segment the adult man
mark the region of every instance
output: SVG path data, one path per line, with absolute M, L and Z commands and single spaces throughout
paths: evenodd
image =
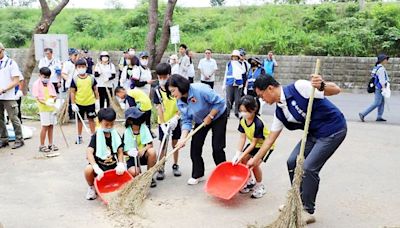
M 8 116 L 12 123 L 15 133 L 16 138 L 12 149 L 16 149 L 22 147 L 24 143 L 22 134 L 21 123 L 18 117 L 18 105 L 16 101 L 15 88 L 18 84 L 22 76 L 20 71 L 16 62 L 5 55 L 5 49 L 2 43 L 0 43 L 0 148 L 8 146 L 8 134 L 7 129 L 5 124 L 4 109 L 8 111 L 7 112 Z
M 50 81 L 54 86 L 57 93 L 59 93 L 59 89 L 61 86 L 61 63 L 58 59 L 53 56 L 53 50 L 50 48 L 45 48 L 44 50 L 44 54 L 45 56 L 39 61 L 38 68 L 40 69 L 44 67 L 48 67 L 51 71 Z
M 266 73 L 272 76 L 274 76 L 275 67 L 278 67 L 278 64 L 275 59 L 272 51 L 269 51 L 266 59 L 264 59 L 264 68 L 266 71 Z
M 70 48 L 68 51 L 69 56 L 69 60 L 68 60 L 63 63 L 62 72 L 62 76 L 64 83 L 63 82 L 64 92 L 65 92 L 70 88 L 71 82 L 73 78 L 77 74 L 75 66 L 75 62 L 79 59 L 79 54 L 78 50 L 74 48 Z M 69 115 L 69 119 L 75 119 L 75 117 L 71 108 L 71 105 L 69 105 L 68 110 Z
M 179 74 L 187 79 L 189 78 L 188 74 L 190 66 L 190 59 L 188 55 L 186 54 L 187 48 L 188 47 L 184 44 L 181 44 L 179 48 L 180 59 L 179 60 Z
M 205 52 L 205 57 L 199 61 L 198 68 L 200 70 L 201 76 L 201 82 L 207 84 L 212 88 L 214 87 L 215 75 L 216 70 L 218 69 L 216 61 L 212 58 L 212 50 L 210 49 L 206 49 Z
M 246 51 L 242 48 L 239 49 L 240 55 L 239 62 L 242 64 L 243 68 L 246 71 L 242 74 L 243 84 L 243 88 L 241 92 L 241 96 L 242 96 L 246 95 L 243 93 L 246 91 L 247 77 L 248 71 L 250 70 L 251 66 L 249 62 L 247 60 L 246 55 Z
M 89 74 L 93 74 L 94 63 L 92 58 L 89 55 L 89 51 L 87 50 L 82 50 L 81 54 L 82 58 L 84 58 L 86 60 L 87 64 L 87 72 L 85 73 Z
M 256 164 L 260 163 L 262 158 L 267 154 L 284 127 L 290 130 L 304 129 L 305 122 L 308 103 L 312 89 L 316 88 L 314 101 L 312 111 L 311 120 L 304 153 L 305 159 L 303 168 L 304 172 L 302 183 L 300 190 L 304 209 L 303 214 L 304 223 L 311 223 L 315 222 L 315 218 L 313 214 L 315 210 L 315 202 L 320 180 L 319 173 L 326 162 L 334 153 L 346 137 L 347 130 L 346 121 L 341 111 L 325 97 L 340 93 L 340 89 L 335 83 L 329 82 L 325 82 L 320 75 L 312 75 L 311 81 L 304 80 L 300 80 L 286 86 L 281 86 L 274 78 L 267 75 L 261 75 L 256 80 L 254 85 L 257 95 L 270 105 L 277 103 L 274 119 L 270 129 L 271 133 L 264 142 L 258 153 L 248 162 L 248 166 L 252 167 Z M 294 177 L 294 173 L 296 166 L 296 159 L 300 151 L 301 140 L 296 146 L 287 161 L 290 180 L 292 182 Z

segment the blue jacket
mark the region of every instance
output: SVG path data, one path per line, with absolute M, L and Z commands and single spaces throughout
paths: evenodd
M 247 77 L 248 84 L 247 89 L 250 90 L 254 90 L 254 83 L 257 78 L 263 73 L 265 74 L 265 70 L 261 67 L 258 67 L 254 73 L 253 72 L 251 68 L 249 71 Z
M 214 120 L 221 116 L 225 112 L 226 108 L 226 104 L 224 99 L 220 96 L 212 89 L 208 85 L 201 83 L 191 83 L 189 89 L 187 103 L 180 99 L 176 101 L 181 115 L 182 130 L 191 130 L 193 121 L 198 124 L 202 123 L 204 118 L 209 114 L 212 109 L 217 109 L 219 113 L 215 116 Z
M 233 75 L 233 70 L 232 65 L 230 60 L 227 64 L 227 69 L 228 67 L 226 78 L 226 85 L 229 86 L 237 85 L 238 86 L 243 85 L 243 78 L 239 79 L 235 79 Z
M 326 137 L 341 130 L 346 127 L 346 121 L 341 111 L 332 103 L 328 99 L 324 98 L 325 99 L 314 99 L 309 130 L 309 134 L 317 138 L 321 138 Z M 288 130 L 304 129 L 305 120 L 308 104 L 309 99 L 303 97 L 295 88 L 294 84 L 287 85 L 283 88 L 284 94 L 286 98 L 287 106 L 289 111 L 292 115 L 299 123 L 288 122 L 282 110 L 283 109 L 277 106 L 275 114 L 276 116 L 285 126 Z

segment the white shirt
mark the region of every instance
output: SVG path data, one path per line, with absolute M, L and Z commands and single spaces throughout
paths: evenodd
M 230 64 L 231 64 L 232 70 L 232 76 L 228 76 L 235 78 L 237 80 L 243 79 L 242 78 L 242 73 L 243 75 L 246 71 L 244 66 L 238 61 L 234 61 L 232 60 Z M 223 88 L 226 84 L 226 79 L 228 71 L 228 64 L 226 64 L 225 75 L 223 82 Z
M 65 88 L 68 89 L 70 87 L 72 79 L 77 73 L 75 68 L 75 64 L 70 60 L 68 60 L 64 62 L 62 69 L 62 74 L 67 74 L 68 76 L 65 84 Z
M 389 82 L 390 80 L 388 75 L 387 75 L 385 67 L 381 64 L 376 65 L 379 67 L 380 67 L 376 72 L 377 77 L 378 75 L 379 83 L 381 84 L 382 88 L 385 88 L 388 81 Z
M 121 74 L 120 83 L 126 90 L 130 90 L 131 88 L 131 77 L 133 77 L 133 75 L 140 75 L 140 71 L 139 67 L 135 65 L 136 66 L 132 66 L 132 70 L 128 70 L 128 66 L 125 66 L 122 71 Z
M 171 67 L 171 75 L 175 74 L 179 74 L 179 64 L 172 64 Z
M 11 82 L 12 82 L 14 77 L 18 76 L 20 81 L 23 77 L 19 69 L 18 65 L 15 61 L 11 59 L 6 56 L 4 56 L 0 61 L 0 88 L 4 89 L 8 87 Z M 0 95 L 0 100 L 16 100 L 15 93 L 15 89 L 11 89 L 6 92 Z
M 139 80 L 141 82 L 146 82 L 152 79 L 152 75 L 150 69 L 148 68 L 144 69 L 141 65 L 139 68 L 139 74 L 137 75 L 135 74 L 131 77 L 134 78 L 135 80 Z M 136 87 L 141 90 L 147 94 L 150 95 L 151 84 L 147 84 L 142 87 Z
M 179 61 L 179 74 L 184 77 L 187 78 L 188 78 L 188 73 L 190 65 L 190 60 L 188 56 L 186 55 L 185 55 L 181 57 Z
M 209 82 L 215 81 L 215 71 L 218 69 L 217 64 L 215 60 L 211 58 L 210 59 L 204 58 L 202 59 L 201 59 L 198 65 L 198 69 L 200 70 L 201 74 L 201 80 L 204 81 L 211 81 Z
M 306 80 L 297 80 L 294 85 L 296 89 L 300 94 L 303 97 L 307 99 L 310 98 L 311 94 L 311 82 Z M 293 116 L 289 111 L 282 85 L 281 87 L 281 93 L 280 102 L 276 104 L 281 108 L 288 122 L 297 123 L 299 123 Z M 271 132 L 274 132 L 282 130 L 284 126 L 284 125 L 274 114 L 274 118 L 271 127 Z M 315 90 L 315 93 L 314 98 L 319 99 L 324 99 L 324 93 L 323 91 Z
M 53 83 L 58 83 L 60 78 L 55 74 L 55 70 L 56 68 L 60 68 L 61 70 L 61 62 L 57 59 L 53 57 L 52 59 L 48 60 L 46 56 L 39 61 L 38 67 L 39 69 L 43 67 L 47 67 L 51 70 L 51 74 L 50 81 Z
M 98 77 L 96 77 L 97 87 L 102 87 L 113 88 L 113 87 L 115 80 L 113 79 L 110 80 L 109 78 L 112 77 L 112 74 L 116 74 L 116 72 L 115 65 L 111 63 L 107 64 L 97 63 L 94 71 L 99 73 L 101 75 Z
M 188 77 L 190 78 L 194 78 L 195 76 L 195 70 L 194 65 L 192 62 L 189 66 L 188 73 Z

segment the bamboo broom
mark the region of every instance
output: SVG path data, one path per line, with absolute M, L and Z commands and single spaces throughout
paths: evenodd
M 304 157 L 305 146 L 307 139 L 313 104 L 315 91 L 315 89 L 313 86 L 312 89 L 308 104 L 304 129 L 304 131 L 301 143 L 300 152 L 297 158 L 296 163 L 295 174 L 293 182 L 292 187 L 288 192 L 287 200 L 285 206 L 281 212 L 278 218 L 271 224 L 266 227 L 270 228 L 293 228 L 304 227 L 307 225 L 302 222 L 302 214 L 303 206 L 302 201 L 300 195 L 300 188 L 304 171 L 303 168 L 305 158 Z M 315 70 L 314 74 L 318 74 L 320 70 L 320 59 L 317 59 L 316 64 Z
M 121 107 L 119 103 L 116 99 L 115 96 L 111 95 L 108 89 L 109 88 L 106 88 L 106 92 L 110 102 L 111 107 L 115 110 L 117 114 L 117 118 L 120 119 L 124 119 L 124 111 Z
M 177 151 L 181 148 L 174 148 L 171 152 L 161 159 L 151 168 L 142 174 L 136 177 L 128 184 L 122 189 L 116 197 L 111 198 L 109 205 L 109 210 L 117 213 L 110 213 L 115 214 L 123 212 L 127 215 L 138 214 L 140 208 L 147 196 L 149 191 L 152 179 L 155 173 L 164 167 L 166 160 Z M 202 123 L 185 138 L 184 141 L 185 143 L 206 124 Z
M 66 98 L 62 106 L 57 115 L 57 123 L 60 125 L 62 125 L 69 121 L 68 111 L 70 96 L 70 91 L 69 89 L 66 95 Z

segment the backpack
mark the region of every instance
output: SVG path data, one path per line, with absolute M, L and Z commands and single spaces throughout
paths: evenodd
M 375 84 L 377 77 L 376 73 L 379 69 L 381 67 L 376 67 L 378 68 L 374 68 L 371 73 L 371 77 L 368 83 L 367 88 L 367 92 L 370 93 L 374 93 L 376 88 L 375 89 Z

